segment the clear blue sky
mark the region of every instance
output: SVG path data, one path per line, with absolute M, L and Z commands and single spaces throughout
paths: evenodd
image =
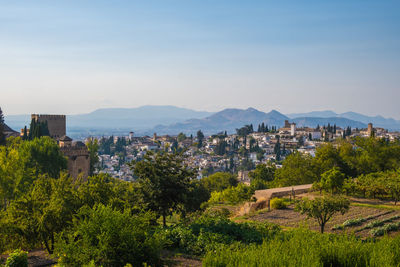
M 88 112 L 100 107 L 134 107 L 148 104 L 159 105 L 166 104 L 202 110 L 216 111 L 228 107 L 246 108 L 250 106 L 265 111 L 276 109 L 284 113 L 331 109 L 338 112 L 354 111 L 372 115 L 379 114 L 400 119 L 400 1 L 381 0 L 289 1 L 182 0 L 108 1 L 93 0 L 89 1 L 0 1 L 0 105 L 6 114 L 37 113 L 63 113 L 70 114 Z

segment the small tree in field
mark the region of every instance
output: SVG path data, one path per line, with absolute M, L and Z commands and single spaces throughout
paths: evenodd
M 307 217 L 316 219 L 320 227 L 321 234 L 323 233 L 326 224 L 332 217 L 335 213 L 339 213 L 343 214 L 347 212 L 350 206 L 350 202 L 347 198 L 341 197 L 323 196 L 325 197 L 319 197 L 312 200 L 306 198 L 297 203 L 295 210 L 298 211 L 302 214 L 306 214 Z

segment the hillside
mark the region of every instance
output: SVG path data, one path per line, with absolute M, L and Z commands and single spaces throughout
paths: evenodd
M 193 119 L 167 126 L 160 125 L 153 129 L 154 131 L 161 134 L 172 134 L 182 132 L 189 134 L 192 134 L 201 129 L 206 134 L 211 134 L 223 131 L 227 131 L 229 133 L 233 133 L 236 129 L 248 124 L 253 124 L 255 127 L 259 124 L 263 122 L 268 125 L 280 126 L 284 125 L 284 120 L 289 118 L 275 110 L 268 113 L 261 112 L 253 108 L 249 108 L 244 110 L 240 109 L 225 109 L 206 118 L 202 119 Z

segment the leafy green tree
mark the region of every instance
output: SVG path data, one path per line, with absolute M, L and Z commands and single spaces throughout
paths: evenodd
M 52 177 L 58 177 L 60 171 L 65 170 L 67 166 L 67 161 L 54 140 L 49 137 L 43 137 L 27 142 L 22 142 L 19 148 L 19 153 L 21 153 L 22 158 L 24 162 L 23 163 L 26 167 L 32 169 L 37 174 L 47 174 Z
M 238 180 L 237 177 L 230 173 L 226 172 L 217 172 L 215 173 L 202 179 L 201 181 L 202 183 L 208 191 L 210 193 L 214 191 L 218 191 L 219 192 L 232 186 L 236 186 L 238 184 Z
M 190 181 L 195 175 L 194 171 L 190 169 L 185 165 L 181 156 L 176 154 L 160 153 L 147 152 L 141 161 L 136 161 L 131 164 L 131 167 L 134 173 L 138 178 L 138 182 L 141 186 L 145 200 L 149 205 L 150 208 L 163 218 L 163 225 L 166 226 L 166 216 L 170 215 L 177 206 L 184 203 L 186 195 L 188 192 Z
M 187 213 L 194 212 L 201 209 L 201 204 L 208 201 L 210 197 L 211 196 L 209 191 L 205 186 L 200 180 L 195 179 L 190 182 L 187 194 L 185 194 L 185 199 L 182 205 L 181 204 L 181 210 L 183 217 L 185 217 Z
M 28 192 L 33 182 L 41 175 L 47 175 L 51 177 L 58 177 L 61 171 L 65 170 L 67 165 L 67 160 L 60 151 L 56 142 L 48 137 L 44 137 L 29 141 L 22 141 L 21 138 L 8 138 L 9 145 L 0 147 L 0 196 L 2 199 L 3 208 L 6 209 L 9 202 Z
M 337 192 L 342 188 L 345 178 L 345 175 L 341 172 L 339 168 L 335 167 L 325 172 L 321 175 L 321 181 L 320 181 L 322 190 L 323 189 L 328 190 L 332 193 Z
M 3 215 L 2 224 L 2 229 L 7 229 L 3 235 L 7 238 L 11 238 L 19 241 L 33 248 L 39 245 L 44 245 L 47 251 L 51 254 L 54 249 L 55 236 L 66 228 L 71 225 L 73 216 L 80 206 L 78 198 L 71 178 L 64 174 L 58 179 L 54 179 L 47 176 L 42 176 L 35 181 L 31 190 L 24 196 L 12 202 L 9 207 Z
M 387 192 L 391 197 L 394 201 L 396 206 L 397 203 L 400 199 L 400 168 L 399 170 L 387 172 L 385 176 L 386 176 L 384 181 L 381 181 L 386 185 L 387 191 Z
M 95 138 L 90 138 L 86 143 L 86 145 L 89 151 L 90 165 L 89 174 L 91 177 L 94 173 L 96 169 L 96 165 L 98 164 L 99 160 L 98 154 L 99 146 L 98 140 Z
M 326 196 L 322 197 L 318 197 L 312 200 L 305 198 L 300 201 L 296 205 L 295 209 L 302 214 L 306 214 L 307 217 L 316 219 L 320 227 L 321 234 L 322 232 L 323 234 L 326 223 L 331 219 L 334 214 L 339 213 L 343 214 L 347 212 L 350 205 L 350 201 L 343 197 L 339 197 Z
M 268 188 L 268 182 L 269 182 L 273 181 L 276 169 L 276 166 L 271 164 L 268 165 L 264 164 L 260 164 L 256 166 L 255 170 L 249 172 L 249 175 L 252 187 L 257 190 L 264 189 Z
M 177 139 L 178 142 L 182 142 L 183 141 L 187 139 L 185 138 L 187 138 L 185 134 L 181 132 L 181 133 L 178 134 Z
M 277 169 L 275 172 L 275 177 L 274 182 L 275 186 L 289 186 L 294 185 L 309 184 L 319 180 L 316 171 L 314 170 L 312 157 L 309 155 L 304 155 L 300 153 L 296 152 L 289 155 L 282 164 L 282 168 Z

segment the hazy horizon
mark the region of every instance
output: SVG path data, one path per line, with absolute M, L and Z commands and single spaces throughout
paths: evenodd
M 226 108 L 244 108 L 252 107 L 265 112 L 275 109 L 284 114 L 328 110 L 340 113 L 351 111 L 371 116 L 380 115 L 399 120 L 400 74 L 400 1 L 386 1 L 368 0 L 323 2 L 314 0 L 268 2 L 256 0 L 249 2 L 230 0 L 193 2 L 172 0 L 158 1 L 98 1 L 94 2 L 70 1 L 0 1 L 0 105 L 5 115 L 38 113 L 69 114 L 88 113 L 100 108 L 129 108 L 147 105 L 170 105 L 197 110 L 216 112 Z

